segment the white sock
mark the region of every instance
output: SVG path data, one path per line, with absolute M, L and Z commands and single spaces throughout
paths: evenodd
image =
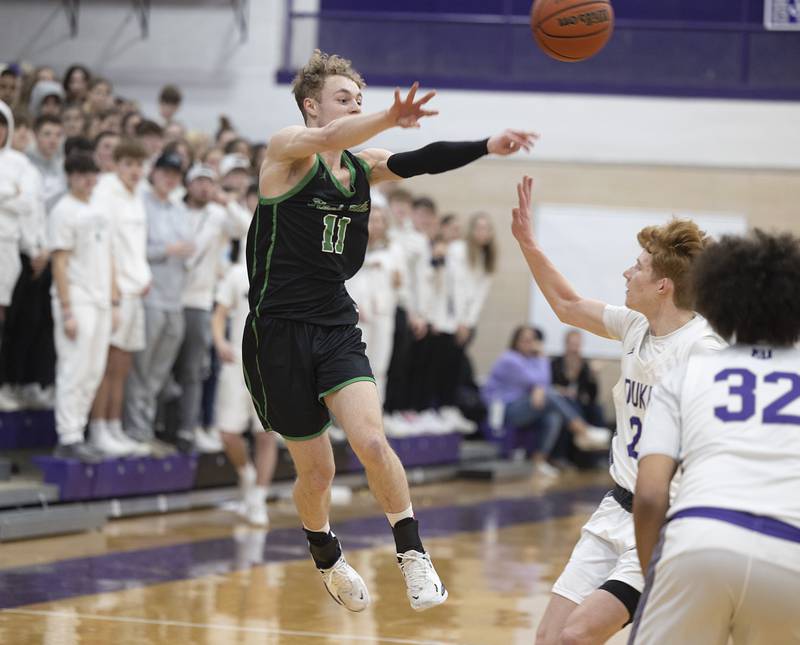
M 327 520 L 323 527 L 318 529 L 314 529 L 310 528 L 303 524 L 303 528 L 308 531 L 313 532 L 317 532 L 327 534 L 331 532 L 330 524 Z
M 412 505 L 409 505 L 409 507 L 403 511 L 399 513 L 386 513 L 387 518 L 391 526 L 394 527 L 397 523 L 403 519 L 408 518 L 412 518 L 414 517 Z
M 245 490 L 249 490 L 255 485 L 256 477 L 256 471 L 252 463 L 248 463 L 237 469 L 240 486 Z
M 252 499 L 261 504 L 265 504 L 267 496 L 267 486 L 255 486 L 251 489 Z
M 123 432 L 122 424 L 120 419 L 113 419 L 107 421 L 107 425 L 112 434 L 117 435 Z
M 91 440 L 96 441 L 105 431 L 108 422 L 104 419 L 95 419 L 89 421 L 89 436 Z

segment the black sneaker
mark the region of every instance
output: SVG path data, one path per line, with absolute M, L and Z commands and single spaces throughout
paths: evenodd
M 58 444 L 53 453 L 53 456 L 58 458 L 76 460 L 86 463 L 99 463 L 105 460 L 105 456 L 90 445 L 84 442 L 79 442 L 65 445 Z

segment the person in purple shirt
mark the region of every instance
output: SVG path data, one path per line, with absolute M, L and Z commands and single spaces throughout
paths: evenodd
M 519 326 L 513 332 L 509 348 L 497 359 L 482 390 L 483 399 L 489 407 L 496 402 L 501 402 L 505 408 L 503 421 L 505 426 L 520 430 L 533 430 L 540 433 L 540 440 L 532 456 L 535 473 L 544 476 L 556 476 L 559 471 L 548 463 L 547 459 L 558 437 L 563 424 L 573 433 L 575 443 L 582 451 L 608 448 L 610 436 L 608 430 L 588 425 L 560 394 L 551 387 L 551 370 L 549 357 L 544 356 L 542 344 L 544 336 L 540 329 L 529 326 Z

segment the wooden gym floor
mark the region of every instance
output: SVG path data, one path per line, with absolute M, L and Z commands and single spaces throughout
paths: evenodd
M 0 643 L 12 645 L 152 645 L 227 644 L 334 645 L 368 643 L 490 645 L 532 644 L 551 586 L 567 559 L 583 524 L 610 485 L 607 473 L 568 474 L 548 487 L 530 481 L 499 484 L 459 481 L 415 487 L 412 492 L 425 543 L 451 595 L 444 606 L 419 614 L 410 609 L 395 558 L 389 525 L 367 491 L 356 493 L 348 506 L 333 507 L 333 527 L 342 541 L 349 561 L 362 574 L 372 594 L 373 605 L 360 615 L 348 612 L 330 600 L 312 564 L 290 500 L 270 504 L 270 531 L 252 529 L 224 510 L 208 510 L 113 521 L 101 532 L 35 540 L 0 545 Z M 609 642 L 625 643 L 627 630 Z

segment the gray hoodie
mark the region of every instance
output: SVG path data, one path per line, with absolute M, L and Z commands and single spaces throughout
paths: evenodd
M 29 104 L 29 112 L 34 119 L 39 116 L 41 104 L 46 97 L 54 95 L 59 97 L 63 103 L 65 96 L 63 88 L 60 84 L 54 81 L 43 80 L 36 83 L 32 89 Z

